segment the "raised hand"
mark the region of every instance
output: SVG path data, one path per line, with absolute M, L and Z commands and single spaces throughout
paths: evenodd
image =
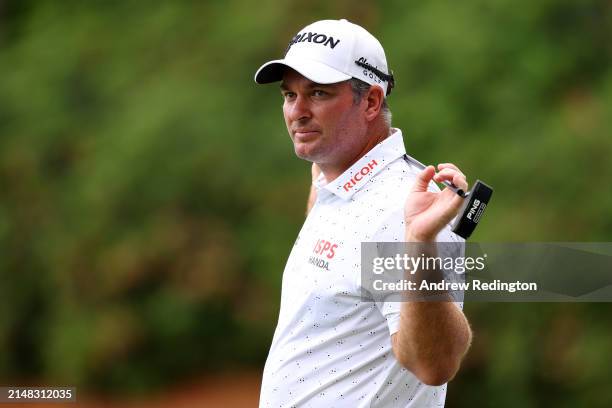
M 437 182 L 448 181 L 467 192 L 468 185 L 464 174 L 452 163 L 438 164 L 438 174 L 433 166 L 426 167 L 418 176 L 407 198 L 404 209 L 404 215 L 406 226 L 406 241 L 414 241 L 429 242 L 434 241 L 436 236 L 457 214 L 464 200 L 458 194 L 447 188 L 440 192 L 428 192 L 428 185 L 432 179 Z

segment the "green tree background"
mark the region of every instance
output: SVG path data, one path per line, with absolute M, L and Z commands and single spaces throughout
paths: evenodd
M 144 391 L 182 380 L 197 372 L 262 367 L 276 322 L 283 265 L 302 222 L 309 181 L 309 165 L 296 159 L 282 120 L 280 95 L 276 86 L 255 86 L 252 74 L 261 63 L 281 55 L 289 39 L 304 25 L 321 18 L 347 18 L 366 27 L 382 41 L 398 84 L 389 101 L 396 126 L 403 128 L 408 152 L 427 163 L 452 161 L 495 187 L 495 195 L 474 241 L 610 241 L 612 237 L 612 165 L 612 3 L 602 0 L 376 2 L 271 0 L 196 1 L 152 3 L 143 1 L 0 1 L 0 351 L 0 382 L 14 385 L 32 378 L 112 393 Z M 612 334 L 609 304 L 511 304 L 477 303 L 464 307 L 475 331 L 474 344 L 458 377 L 449 385 L 448 406 L 538 407 L 612 406 Z

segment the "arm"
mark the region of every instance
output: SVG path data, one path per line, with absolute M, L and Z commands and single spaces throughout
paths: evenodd
M 311 171 L 312 181 L 309 196 L 307 202 L 306 215 L 309 215 L 308 214 L 314 205 L 314 204 L 316 200 L 316 190 L 314 186 L 314 182 L 316 181 L 319 176 L 321 172 L 320 168 L 315 164 L 317 163 L 312 163 Z
M 423 383 L 430 385 L 441 385 L 451 380 L 458 371 L 461 361 L 468 349 L 471 342 L 471 331 L 466 318 L 458 306 L 451 301 L 416 301 L 408 299 L 401 304 L 399 331 L 392 336 L 392 344 L 394 353 L 399 362 L 417 376 Z M 450 190 L 446 189 L 439 193 L 427 192 L 427 186 L 432 179 L 438 182 L 448 180 L 467 191 L 467 183 L 463 174 L 453 164 L 443 164 L 438 167 L 441 171 L 436 174 L 433 166 L 427 167 L 418 177 L 405 205 L 406 241 L 425 244 L 416 250 L 416 245 L 411 245 L 411 251 L 419 252 L 413 255 L 418 256 L 426 250 L 425 256 L 436 256 L 435 237 L 457 214 L 463 200 Z M 423 275 L 432 271 L 418 271 L 412 276 L 418 281 Z

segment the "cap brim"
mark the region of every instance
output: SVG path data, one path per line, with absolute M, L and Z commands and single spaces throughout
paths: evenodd
M 276 82 L 282 79 L 287 67 L 291 68 L 312 81 L 321 84 L 330 84 L 345 81 L 351 78 L 351 76 L 332 68 L 325 64 L 317 61 L 301 59 L 295 59 L 285 58 L 287 59 L 275 60 L 266 63 L 258 69 L 255 75 L 255 82 L 262 84 Z

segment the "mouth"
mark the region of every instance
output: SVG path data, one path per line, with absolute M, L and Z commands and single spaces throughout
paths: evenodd
M 292 131 L 295 138 L 300 140 L 301 141 L 312 138 L 319 134 L 320 132 L 316 130 L 306 129 L 297 129 Z

